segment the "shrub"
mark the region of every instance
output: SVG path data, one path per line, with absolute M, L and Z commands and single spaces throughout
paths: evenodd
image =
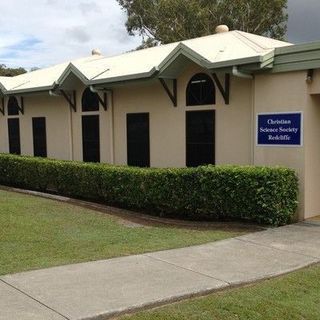
M 189 219 L 243 219 L 265 224 L 282 225 L 290 222 L 297 208 L 298 180 L 294 171 L 290 169 L 277 167 L 229 166 L 207 166 L 195 168 L 173 169 L 148 169 L 54 160 L 1 154 L 0 159 L 0 184 L 45 192 L 55 192 L 62 195 L 96 201 L 129 209 L 139 210 L 161 216 L 166 216 Z

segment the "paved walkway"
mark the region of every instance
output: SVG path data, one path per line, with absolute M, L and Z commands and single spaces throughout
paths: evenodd
M 0 320 L 41 320 L 86 319 L 103 319 L 125 312 L 148 306 L 157 305 L 198 294 L 202 294 L 224 288 L 286 273 L 320 261 L 320 222 L 313 221 L 265 231 L 199 246 L 94 262 L 64 266 L 0 277 Z

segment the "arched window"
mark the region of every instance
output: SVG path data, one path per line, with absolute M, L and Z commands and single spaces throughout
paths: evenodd
M 186 105 L 191 106 L 206 105 L 215 104 L 215 86 L 213 81 L 210 76 L 204 73 L 199 73 L 192 77 L 187 87 L 186 96 Z
M 8 115 L 19 115 L 19 105 L 17 100 L 16 97 L 12 96 L 11 96 L 8 101 L 7 108 L 8 106 Z
M 90 88 L 86 88 L 82 96 L 82 110 L 83 112 L 90 111 L 99 111 L 99 99 L 98 94 L 91 91 Z

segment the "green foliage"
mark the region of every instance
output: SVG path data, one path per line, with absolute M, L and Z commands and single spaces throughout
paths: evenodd
M 298 182 L 294 170 L 283 168 L 224 166 L 211 166 L 183 169 L 145 169 L 137 168 L 54 160 L 8 155 L 0 155 L 0 183 L 4 185 L 13 186 L 42 191 L 53 191 L 63 195 L 91 200 L 131 209 L 143 211 L 162 216 L 170 216 L 189 219 L 240 219 L 275 225 L 282 225 L 290 222 L 297 206 Z
M 143 36 L 143 46 L 149 45 L 153 46 L 157 43 L 169 43 L 207 35 L 214 33 L 215 27 L 220 24 L 227 24 L 231 30 L 238 30 L 271 37 L 279 39 L 283 39 L 286 33 L 288 16 L 286 12 L 287 6 L 287 0 L 175 0 L 117 0 L 127 15 L 126 27 L 129 34 L 133 35 L 137 33 Z
M 20 67 L 21 68 L 9 68 L 5 66 L 7 65 L 1 64 L 0 65 L 0 76 L 4 76 L 11 77 L 18 75 L 23 74 L 27 72 L 24 68 Z

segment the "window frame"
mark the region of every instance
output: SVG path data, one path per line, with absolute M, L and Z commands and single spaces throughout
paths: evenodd
M 7 103 L 7 112 L 8 116 L 18 116 L 20 112 L 20 108 L 18 100 L 15 96 L 10 96 Z M 14 103 L 15 105 L 12 104 Z
M 216 103 L 216 89 L 214 81 L 211 76 L 206 73 L 202 72 L 200 72 L 192 76 L 187 85 L 186 90 L 186 106 L 189 107 L 195 106 L 215 105 Z M 206 90 L 206 95 L 203 94 L 204 88 L 203 86 L 199 88 L 192 88 L 192 87 L 195 83 L 196 82 L 208 82 L 208 84 Z M 195 93 L 190 90 L 194 89 L 192 90 L 198 90 L 200 94 L 200 97 L 196 97 Z
M 81 108 L 82 112 L 99 112 L 100 106 L 99 96 L 98 93 L 94 92 L 93 93 L 89 87 L 88 87 L 83 91 L 81 101 Z M 91 104 L 92 102 L 92 106 Z

